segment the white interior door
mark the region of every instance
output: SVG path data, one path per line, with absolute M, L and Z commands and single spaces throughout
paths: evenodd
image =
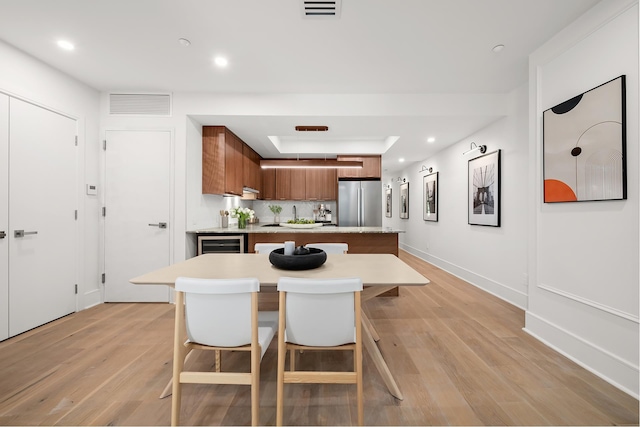
M 128 281 L 132 278 L 170 264 L 170 222 L 171 133 L 167 131 L 107 131 L 106 136 L 105 167 L 105 250 L 105 302 L 169 302 L 169 287 L 161 285 L 135 286 Z M 165 228 L 158 224 L 167 224 Z
M 9 164 L 9 96 L 0 93 L 0 341 L 9 337 L 9 278 L 8 265 L 9 243 L 8 235 L 9 231 L 8 216 L 8 206 Z
M 9 131 L 10 158 L 9 169 L 9 318 L 10 336 L 15 335 L 75 311 L 76 307 L 76 296 L 77 222 L 75 217 L 77 206 L 77 174 L 76 121 L 72 119 L 14 98 L 10 98 Z M 24 236 L 19 235 L 22 229 Z

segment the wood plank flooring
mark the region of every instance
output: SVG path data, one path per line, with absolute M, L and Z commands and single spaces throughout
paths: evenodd
M 419 288 L 402 288 L 399 297 L 375 298 L 364 306 L 382 339 L 378 344 L 406 399 L 397 401 L 387 391 L 365 351 L 364 366 L 365 424 L 370 425 L 639 425 L 638 402 L 523 332 L 524 312 L 400 250 L 400 257 L 431 280 L 431 285 Z M 0 343 L 0 425 L 169 425 L 171 398 L 157 399 L 171 375 L 173 307 L 167 304 L 104 304 L 63 318 Z M 347 425 L 356 423 L 355 387 L 344 385 L 288 385 L 285 389 L 285 425 Z M 180 420 L 187 425 L 250 425 L 250 392 L 247 386 L 185 385 Z M 261 424 L 275 424 L 277 344 L 275 339 L 261 363 Z M 335 370 L 352 366 L 351 355 L 307 351 L 298 357 L 298 369 L 321 365 Z M 241 371 L 249 366 L 249 355 L 240 352 L 224 355 L 222 369 Z M 195 368 L 212 368 L 213 361 L 208 352 L 202 352 L 188 362 Z

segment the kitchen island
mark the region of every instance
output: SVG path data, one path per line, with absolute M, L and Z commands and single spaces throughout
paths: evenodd
M 325 226 L 314 228 L 291 228 L 283 226 L 272 226 L 268 224 L 250 224 L 244 230 L 236 227 L 222 228 L 218 227 L 188 231 L 188 234 L 210 236 L 230 234 L 234 235 L 246 234 L 247 247 L 245 252 L 254 252 L 253 248 L 256 243 L 282 243 L 286 241 L 294 241 L 297 246 L 312 243 L 328 243 L 341 242 L 349 244 L 349 253 L 386 253 L 398 255 L 398 234 L 404 231 L 385 227 L 353 227 Z
M 199 236 L 244 236 L 244 242 L 245 252 L 253 253 L 255 243 L 282 243 L 286 241 L 294 241 L 297 246 L 312 243 L 347 243 L 349 247 L 348 252 L 352 254 L 368 254 L 373 253 L 398 255 L 398 234 L 405 231 L 384 227 L 344 227 L 329 225 L 313 228 L 291 228 L 284 226 L 275 226 L 275 224 L 250 224 L 242 230 L 236 227 L 223 228 L 219 227 L 186 231 L 197 242 Z M 397 287 L 381 295 L 384 296 L 399 296 L 399 291 Z

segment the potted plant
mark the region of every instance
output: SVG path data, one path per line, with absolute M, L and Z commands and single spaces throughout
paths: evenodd
M 278 205 L 268 205 L 269 208 L 274 215 L 274 223 L 278 224 L 280 221 L 279 214 L 281 213 L 282 209 L 282 207 Z

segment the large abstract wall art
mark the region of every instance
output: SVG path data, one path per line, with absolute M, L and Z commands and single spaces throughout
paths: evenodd
M 480 225 L 500 227 L 500 191 L 501 187 L 500 178 L 500 150 L 495 151 L 468 161 L 468 223 L 472 225 Z
M 543 116 L 543 155 L 544 203 L 606 200 L 619 200 L 627 198 L 626 179 L 625 76 L 623 75 L 544 111 Z

